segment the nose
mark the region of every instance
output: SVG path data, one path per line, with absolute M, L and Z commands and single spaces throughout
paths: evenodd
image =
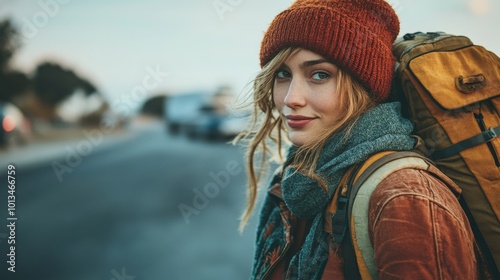
M 301 79 L 293 78 L 289 85 L 287 93 L 284 99 L 284 103 L 287 107 L 292 108 L 296 108 L 304 106 L 306 104 L 306 100 L 304 94 L 305 93 L 304 82 L 299 81 Z

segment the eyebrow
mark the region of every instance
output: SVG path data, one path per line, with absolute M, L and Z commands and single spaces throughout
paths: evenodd
M 332 64 L 331 62 L 325 59 L 320 59 L 316 60 L 312 60 L 303 62 L 300 66 L 301 70 L 302 69 L 313 66 L 318 64 L 325 63 L 325 62 L 328 63 Z M 284 63 L 280 66 L 288 69 L 289 69 L 288 65 L 285 63 Z
M 324 59 L 320 59 L 316 60 L 312 60 L 303 62 L 300 66 L 301 68 L 305 68 L 315 65 L 327 62 L 327 63 L 331 63 L 328 60 Z

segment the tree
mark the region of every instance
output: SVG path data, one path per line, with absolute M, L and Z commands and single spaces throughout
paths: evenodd
M 156 96 L 149 99 L 144 103 L 141 109 L 141 113 L 146 115 L 158 117 L 162 118 L 164 116 L 164 112 L 165 102 L 166 96 L 163 96 L 159 95 L 161 96 Z
M 22 72 L 13 70 L 13 71 L 5 72 L 0 75 L 0 102 L 7 102 L 12 101 L 13 98 L 28 89 L 29 85 L 30 85 L 30 81 L 26 74 Z
M 80 77 L 80 88 L 87 94 L 85 95 L 90 95 L 95 93 L 97 92 L 97 88 L 89 81 L 85 79 Z
M 20 45 L 16 30 L 9 20 L 4 20 L 0 22 L 0 102 L 4 102 L 11 101 L 13 97 L 26 90 L 29 85 L 29 79 L 23 72 L 9 70 L 8 64 L 13 55 Z
M 18 34 L 11 22 L 7 19 L 0 22 L 0 72 L 3 73 L 8 65 L 8 63 L 15 52 L 19 47 L 19 39 L 17 35 Z
M 82 89 L 88 96 L 97 92 L 96 87 L 89 81 L 80 77 L 72 71 L 64 68 L 58 64 L 49 62 L 45 62 L 37 66 L 33 79 L 33 85 L 36 93 L 42 102 L 50 106 L 54 106 L 54 107 L 74 93 L 78 89 Z

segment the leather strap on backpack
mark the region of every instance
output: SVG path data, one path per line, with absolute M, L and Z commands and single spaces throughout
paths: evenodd
M 477 135 L 464 140 L 453 145 L 445 149 L 437 151 L 433 153 L 432 157 L 436 160 L 442 159 L 458 153 L 462 151 L 483 143 L 486 143 L 500 136 L 500 126 L 494 127 L 496 128 L 491 127 L 487 130 Z
M 334 241 L 341 246 L 344 263 L 344 274 L 347 279 L 377 279 L 376 270 L 373 260 L 373 249 L 371 244 L 366 244 L 365 248 L 359 248 L 358 242 L 364 244 L 370 240 L 365 237 L 369 234 L 364 232 L 359 240 L 353 241 L 353 237 L 357 239 L 352 218 L 353 205 L 354 205 L 356 196 L 361 187 L 369 177 L 382 167 L 389 163 L 399 159 L 408 158 L 416 158 L 420 160 L 423 169 L 430 164 L 430 160 L 420 154 L 413 152 L 405 152 L 385 151 L 376 154 L 372 156 L 362 164 L 356 165 L 350 168 L 344 175 L 332 200 L 328 206 L 325 221 L 325 232 L 329 233 Z M 386 167 L 387 171 L 381 170 L 384 175 L 381 179 L 395 170 L 415 165 L 413 162 L 409 162 L 399 167 Z M 366 202 L 365 208 L 368 207 Z
M 348 210 L 349 190 L 354 183 L 365 170 L 372 166 L 375 161 L 389 154 L 393 153 L 393 151 L 384 151 L 373 155 L 361 164 L 351 166 L 344 174 L 330 203 L 328 204 L 326 212 L 324 230 L 331 235 L 335 241 L 340 244 L 344 240 L 345 234 L 348 229 L 348 223 L 347 219 L 348 215 Z

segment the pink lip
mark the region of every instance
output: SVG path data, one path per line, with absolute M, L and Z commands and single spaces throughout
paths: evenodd
M 299 115 L 288 115 L 284 117 L 287 119 L 287 123 L 289 127 L 296 129 L 302 128 L 308 124 L 313 120 L 315 119 L 314 117 L 310 117 Z

